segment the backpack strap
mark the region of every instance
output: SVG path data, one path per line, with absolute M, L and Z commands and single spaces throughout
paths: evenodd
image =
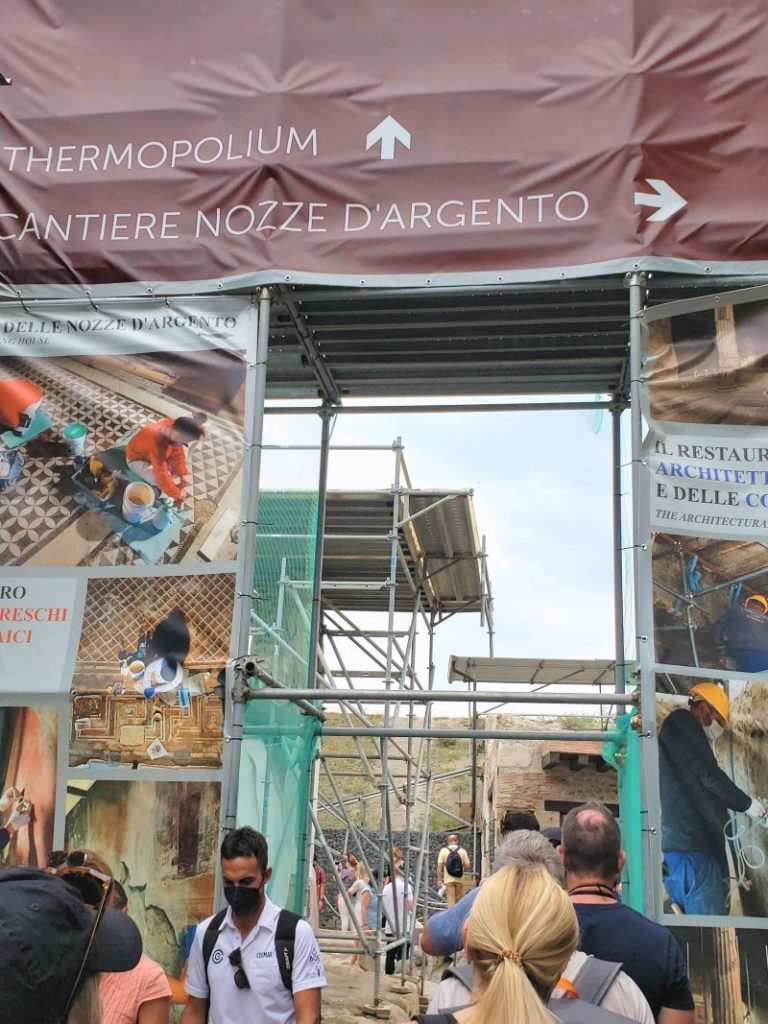
M 275 947 L 278 965 L 283 986 L 292 993 L 293 970 L 295 938 L 298 922 L 302 920 L 300 916 L 290 911 L 283 909 L 279 912 L 275 936 Z
M 580 1000 L 596 1005 L 600 1005 L 616 979 L 623 966 L 623 963 L 615 963 L 595 958 L 590 955 L 582 965 L 573 982 Z
M 204 971 L 206 982 L 209 992 L 206 1008 L 206 1020 L 210 1009 L 210 984 L 208 980 L 208 965 L 227 911 L 226 908 L 214 916 L 209 923 L 204 934 L 202 944 L 202 951 Z
M 633 1024 L 632 1019 L 579 999 L 551 998 L 548 1004 L 548 1008 L 560 1024 Z
M 472 964 L 465 964 L 453 964 L 449 966 L 443 971 L 441 981 L 450 978 L 454 978 L 460 982 L 470 993 L 473 987 L 474 975 Z
M 226 914 L 226 908 L 215 915 L 210 921 L 203 937 L 202 948 L 204 971 L 207 978 L 208 965 Z

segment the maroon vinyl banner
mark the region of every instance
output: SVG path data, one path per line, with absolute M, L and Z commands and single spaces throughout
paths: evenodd
M 765 54 L 768 50 L 768 8 L 693 0 L 681 6 L 660 0 L 541 0 L 527 5 L 491 0 L 481 4 L 360 0 L 340 5 L 320 0 L 276 0 L 266 5 L 237 0 L 141 0 L 106 4 L 99 0 L 4 0 L 0 59 L 0 280 L 8 290 L 28 284 L 185 281 L 286 274 L 337 276 L 368 284 L 370 278 L 529 271 L 631 265 L 633 260 L 699 261 L 700 270 L 738 263 L 752 269 L 768 258 L 768 227 L 762 201 L 768 146 L 768 107 L 764 102 Z

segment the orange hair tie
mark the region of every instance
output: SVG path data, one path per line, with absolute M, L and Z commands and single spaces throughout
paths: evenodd
M 500 958 L 508 959 L 518 964 L 522 964 L 522 958 L 520 954 L 516 951 L 509 949 L 503 949 L 500 954 Z

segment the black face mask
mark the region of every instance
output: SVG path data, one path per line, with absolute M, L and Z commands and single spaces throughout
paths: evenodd
M 255 913 L 258 909 L 262 900 L 262 890 L 240 886 L 224 886 L 224 893 L 225 898 L 236 915 L 246 917 Z

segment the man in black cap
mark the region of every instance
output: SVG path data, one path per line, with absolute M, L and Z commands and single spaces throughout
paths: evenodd
M 2 967 L 2 993 L 0 999 L 0 1024 L 65 1024 L 87 977 L 101 971 L 124 972 L 136 966 L 142 953 L 142 940 L 136 925 L 125 915 L 102 904 L 97 912 L 87 908 L 77 890 L 51 873 L 26 868 L 0 869 L 0 963 Z

